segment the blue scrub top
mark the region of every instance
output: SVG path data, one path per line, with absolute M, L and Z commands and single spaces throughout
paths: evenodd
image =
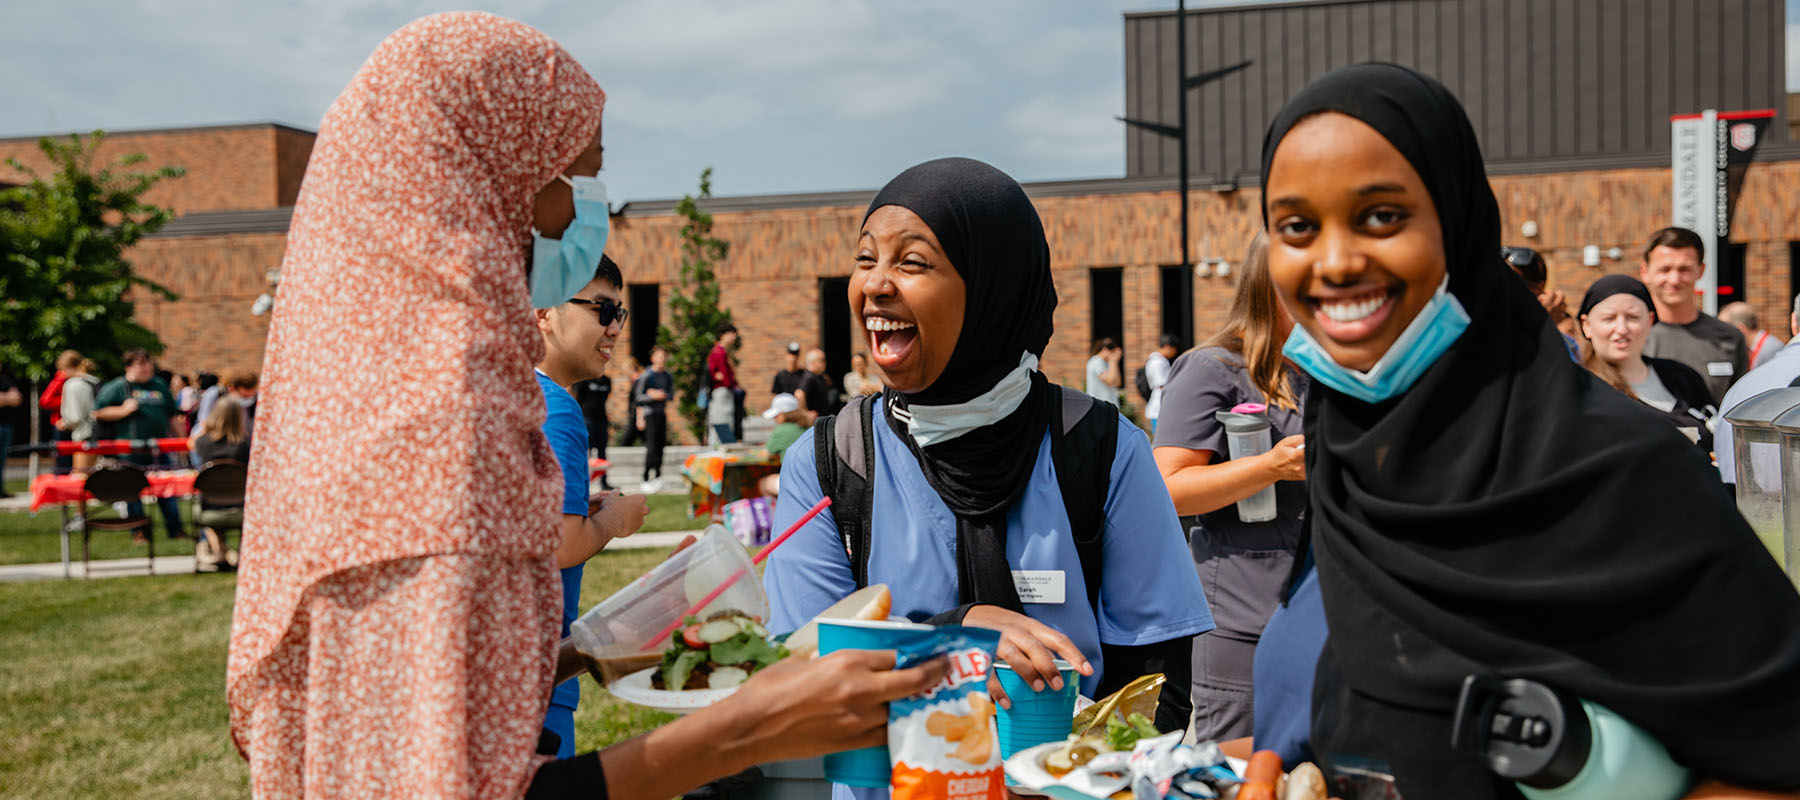
M 1043 438 L 1026 491 L 1008 514 L 1006 550 L 1012 570 L 1062 570 L 1065 602 L 1058 604 L 1025 604 L 1025 614 L 1066 634 L 1094 666 L 1095 674 L 1082 681 L 1082 693 L 1091 697 L 1105 669 L 1099 645 L 1144 645 L 1213 630 L 1213 621 L 1174 508 L 1143 432 L 1122 417 L 1107 499 L 1099 614 L 1088 605 L 1085 581 L 1054 470 L 1048 431 Z M 885 421 L 879 399 L 873 415 L 875 461 L 869 581 L 888 585 L 893 595 L 892 616 L 919 620 L 958 607 L 955 517 L 922 474 L 915 457 Z M 771 630 L 790 632 L 857 588 L 830 508 L 811 520 L 767 560 L 764 582 L 771 606 Z M 786 450 L 772 527 L 783 531 L 823 497 L 817 474 L 812 430 Z M 887 790 L 854 789 L 835 785 L 834 798 L 881 799 Z
M 1266 625 L 1256 650 L 1253 663 L 1253 739 L 1258 750 L 1275 750 L 1287 764 L 1315 760 L 1310 744 L 1312 694 L 1316 665 L 1328 632 L 1317 571 L 1308 555 L 1304 576 L 1285 605 L 1278 606 Z
M 1049 433 L 1045 433 L 1027 489 L 1008 514 L 1006 550 L 1013 570 L 1062 571 L 1063 604 L 1025 604 L 1026 614 L 1068 635 L 1095 667 L 1096 674 L 1084 680 L 1083 692 L 1092 694 L 1103 666 L 1099 644 L 1143 645 L 1212 630 L 1213 622 L 1183 537 L 1181 526 L 1142 431 L 1121 417 L 1107 503 L 1099 614 L 1089 607 L 1083 574 L 1052 464 Z M 912 453 L 884 421 L 879 399 L 875 411 L 875 456 L 872 545 L 869 563 L 870 582 L 888 584 L 893 594 L 893 616 L 921 619 L 959 606 L 955 564 L 956 526 L 953 514 L 926 481 Z M 857 587 L 831 511 L 827 508 L 769 557 L 763 583 L 771 601 L 773 631 L 792 631 Z M 817 476 L 811 430 L 789 447 L 782 471 L 773 527 L 783 530 L 823 496 Z
M 579 404 L 568 391 L 539 371 L 536 376 L 546 401 L 546 419 L 542 429 L 548 439 L 562 472 L 564 488 L 561 509 L 564 515 L 586 516 L 588 512 L 588 431 Z M 579 682 L 571 678 L 554 689 L 544 726 L 561 737 L 560 759 L 574 756 L 573 714 L 579 703 Z M 583 565 L 561 569 L 561 579 L 564 599 L 561 632 L 565 638 L 569 635 L 571 623 L 576 620 Z

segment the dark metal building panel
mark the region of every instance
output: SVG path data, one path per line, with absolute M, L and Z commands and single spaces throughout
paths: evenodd
M 1690 40 L 1693 46 L 1691 59 L 1695 70 L 1695 98 L 1702 108 L 1707 104 L 1721 104 L 1726 101 L 1725 88 L 1720 82 L 1722 71 L 1720 61 L 1726 51 L 1720 45 L 1720 15 L 1725 4 L 1722 0 L 1710 0 L 1704 4 L 1689 0 L 1688 5 L 1693 9 L 1694 33 Z M 1747 36 L 1733 41 L 1732 48 L 1742 47 Z M 1743 81 L 1744 75 L 1732 75 L 1732 81 Z
M 1556 75 L 1556 42 L 1554 36 L 1540 35 L 1535 31 L 1527 31 L 1525 42 L 1518 52 L 1528 59 L 1529 84 L 1526 91 L 1529 111 L 1527 146 L 1530 152 L 1542 152 L 1554 147 L 1555 129 L 1550 120 L 1554 119 Z M 1527 16 L 1533 17 L 1551 14 L 1553 7 L 1550 0 L 1528 0 Z
M 1147 118 L 1159 121 L 1179 122 L 1177 115 L 1179 106 L 1175 93 L 1179 88 L 1176 48 L 1173 17 L 1169 17 L 1158 26 L 1156 40 L 1161 46 L 1159 51 L 1158 68 L 1161 72 L 1159 83 L 1155 116 Z M 1174 174 L 1179 163 L 1178 144 L 1169 138 L 1156 136 L 1151 139 L 1156 145 L 1159 154 L 1158 162 L 1170 174 Z M 1197 20 L 1189 20 L 1194 27 L 1199 24 Z M 1190 29 L 1190 46 L 1193 41 Z
M 1475 53 L 1472 58 L 1478 59 L 1481 78 L 1477 96 L 1483 98 L 1483 139 L 1492 143 L 1492 148 L 1502 154 L 1501 158 L 1517 158 L 1511 151 L 1510 116 L 1507 105 L 1508 89 L 1514 78 L 1509 72 L 1509 66 L 1520 64 L 1523 59 L 1508 59 L 1506 9 L 1511 0 L 1484 0 L 1480 5 L 1480 13 L 1471 15 L 1466 19 L 1475 23 L 1464 27 L 1467 33 L 1465 45 Z
M 1498 173 L 1599 166 L 1660 166 L 1669 163 L 1669 115 L 1715 109 L 1778 108 L 1779 118 L 1768 134 L 1773 144 L 1786 141 L 1784 0 L 1303 0 L 1189 11 L 1189 74 L 1250 60 L 1252 67 L 1189 94 L 1190 171 L 1200 181 L 1254 182 L 1258 178 L 1261 137 L 1270 117 L 1307 82 L 1336 67 L 1368 60 L 1395 61 L 1434 75 L 1458 94 L 1471 117 L 1490 165 Z M 1126 14 L 1127 115 L 1176 125 L 1175 14 L 1167 11 Z M 1170 139 L 1126 128 L 1126 171 L 1131 177 L 1173 177 L 1178 165 L 1177 145 Z M 1763 149 L 1769 158 L 1790 148 Z
M 1191 132 L 1198 135 L 1200 163 L 1194 172 L 1207 175 L 1217 175 L 1225 162 L 1226 131 L 1232 125 L 1223 104 L 1222 86 L 1215 82 L 1192 91 L 1191 100 L 1198 100 L 1190 106 L 1190 118 L 1197 127 L 1189 128 Z M 1223 32 L 1229 21 L 1223 20 L 1203 26 L 1196 19 L 1189 33 L 1194 34 L 1190 41 L 1199 43 L 1201 47 L 1190 49 L 1188 74 L 1195 74 L 1217 68 L 1223 64 Z M 1206 119 L 1216 121 L 1212 124 L 1200 124 L 1196 118 L 1202 115 Z
M 1400 63 L 1418 63 L 1421 57 L 1416 29 L 1419 13 L 1417 2 L 1410 2 L 1393 6 L 1391 25 L 1391 60 Z
M 1393 33 L 1396 8 L 1409 8 L 1411 4 L 1393 3 L 1370 5 L 1367 37 L 1368 48 L 1365 52 L 1365 60 L 1395 61 Z
M 1416 33 L 1418 49 L 1415 62 L 1402 61 L 1398 63 L 1412 63 L 1428 73 L 1435 74 L 1442 74 L 1441 51 L 1446 47 L 1440 36 L 1439 5 L 1431 2 L 1415 2 L 1416 19 L 1414 29 Z
M 1652 118 L 1648 110 L 1648 61 L 1653 51 L 1647 38 L 1649 27 L 1645 14 L 1625 14 L 1623 35 L 1625 64 L 1637 66 L 1625 68 L 1622 103 L 1621 120 L 1625 132 L 1623 149 L 1632 152 L 1641 152 L 1650 149 L 1650 126 L 1646 121 Z
M 1247 111 L 1248 83 L 1240 80 L 1215 83 L 1204 88 L 1216 98 L 1217 128 L 1221 131 L 1222 145 L 1218 152 L 1218 160 L 1208 164 L 1208 173 L 1217 174 L 1223 171 L 1226 164 L 1242 163 L 1255 157 L 1249 154 L 1255 121 Z M 1243 14 L 1227 15 L 1218 28 L 1222 40 L 1214 64 L 1215 68 L 1241 62 L 1244 57 L 1246 39 L 1243 29 Z M 1255 146 L 1261 147 L 1259 138 Z
M 1628 53 L 1623 38 L 1625 14 L 1621 0 L 1600 0 L 1598 19 L 1616 21 L 1616 24 L 1602 24 L 1599 28 L 1602 54 L 1615 54 L 1615 57 L 1599 57 L 1598 95 L 1600 101 L 1597 108 L 1599 125 L 1599 151 L 1604 152 L 1622 152 L 1626 150 L 1623 119 L 1624 70 Z

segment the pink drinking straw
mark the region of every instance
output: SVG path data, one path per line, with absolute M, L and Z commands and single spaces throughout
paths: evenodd
M 750 568 L 743 568 L 730 576 L 686 612 L 678 617 L 660 632 L 651 638 L 639 649 L 646 651 L 655 649 L 681 625 L 688 617 L 696 614 L 708 605 L 747 573 Z M 801 528 L 807 522 L 831 505 L 831 498 L 825 497 L 806 512 L 787 529 L 752 557 L 752 566 L 762 563 L 773 551 Z

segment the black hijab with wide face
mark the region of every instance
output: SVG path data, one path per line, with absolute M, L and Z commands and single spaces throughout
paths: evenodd
M 1658 737 L 1676 758 L 1709 775 L 1768 788 L 1800 786 L 1800 597 L 1722 491 L 1711 465 L 1652 411 L 1618 393 L 1573 363 L 1546 314 L 1499 258 L 1499 214 L 1472 128 L 1456 98 L 1437 81 L 1395 65 L 1365 64 L 1330 72 L 1301 91 L 1275 118 L 1264 142 L 1264 176 L 1280 141 L 1299 122 L 1321 112 L 1341 112 L 1371 125 L 1409 161 L 1429 190 L 1442 224 L 1449 288 L 1472 317 L 1466 332 L 1403 396 L 1370 405 L 1317 384 L 1309 395 L 1305 424 L 1310 516 L 1336 667 L 1350 690 L 1389 707 L 1448 717 L 1466 674 L 1493 673 L 1539 679 L 1613 709 Z
M 1005 552 L 1006 514 L 1026 489 L 1045 430 L 1054 414 L 1055 390 L 1039 372 L 1032 375 L 1032 390 L 1016 411 L 997 422 L 942 443 L 920 448 L 891 412 L 897 407 L 962 403 L 984 394 L 1017 367 L 1024 351 L 1041 356 L 1052 332 L 1056 296 L 1051 277 L 1048 245 L 1039 216 L 1023 189 L 1010 177 L 988 164 L 965 158 L 943 158 L 914 166 L 893 179 L 873 200 L 864 218 L 883 206 L 899 206 L 914 212 L 931 230 L 966 288 L 963 324 L 950 359 L 939 377 L 922 391 L 906 394 L 885 392 L 888 423 L 913 452 L 925 476 L 956 517 L 959 602 L 997 605 L 1022 611 Z

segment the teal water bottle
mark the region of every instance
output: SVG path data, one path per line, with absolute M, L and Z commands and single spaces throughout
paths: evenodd
M 1525 679 L 1470 676 L 1465 679 L 1452 730 L 1452 746 L 1483 759 L 1494 774 L 1515 781 L 1525 797 L 1540 800 L 1676 800 L 1688 791 L 1692 779 L 1687 769 L 1674 762 L 1664 746 L 1651 735 L 1609 709 L 1538 682 Z

